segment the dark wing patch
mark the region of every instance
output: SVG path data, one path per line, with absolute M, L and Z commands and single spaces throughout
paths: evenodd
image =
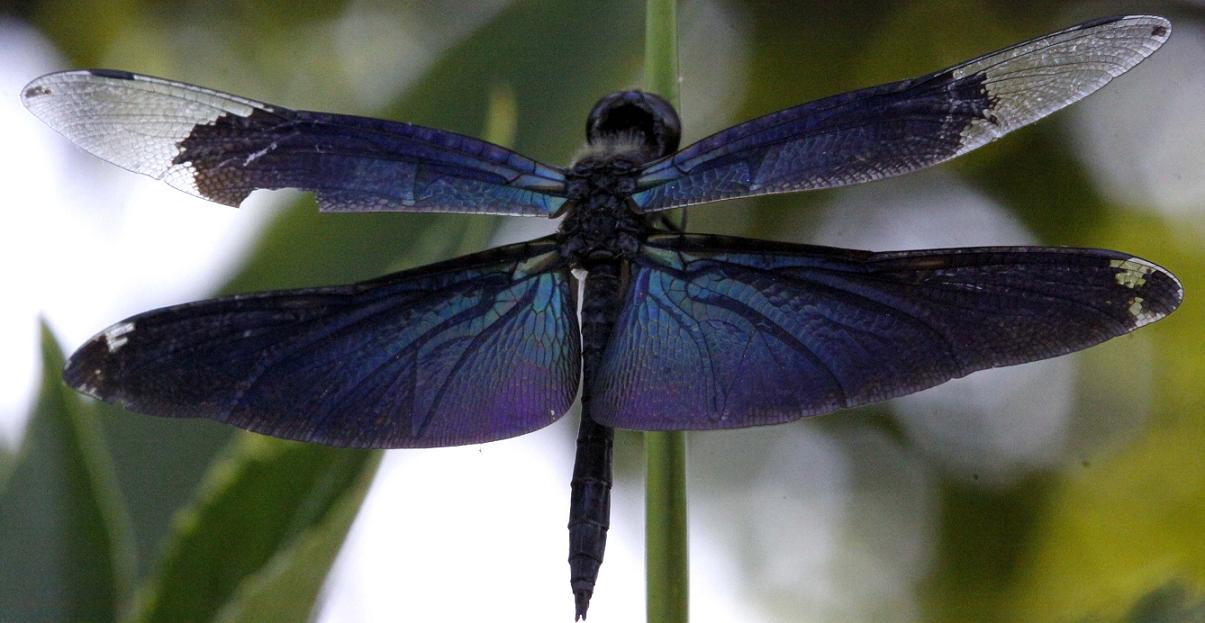
M 316 192 L 323 211 L 381 211 L 456 212 L 546 216 L 556 213 L 564 203 L 565 187 L 563 172 L 498 146 L 466 136 L 409 124 L 361 117 L 294 110 L 177 82 L 112 70 L 84 70 L 50 74 L 32 81 L 23 91 L 23 102 L 32 113 L 87 151 L 127 169 L 159 179 L 190 194 L 235 207 L 255 189 L 297 188 Z
M 908 394 L 981 369 L 1023 363 L 1083 349 L 1162 318 L 1178 306 L 1183 292 L 1172 274 L 1144 260 L 1107 250 L 1027 247 L 974 248 L 876 253 L 719 237 L 669 234 L 652 237 L 635 264 L 630 289 L 605 354 L 593 391 L 592 415 L 604 425 L 645 430 L 718 429 L 777 423 Z
M 71 357 L 63 375 L 69 385 L 93 396 L 154 416 L 211 418 L 268 435 L 338 446 L 367 447 L 426 447 L 476 443 L 520 435 L 552 423 L 569 409 L 577 393 L 581 350 L 572 280 L 549 239 L 489 251 L 355 285 L 243 295 L 165 308 L 135 316 L 95 336 Z
M 712 135 L 665 159 L 650 164 L 640 178 L 634 200 L 643 213 L 722 199 L 843 186 L 897 175 L 940 163 L 983 145 L 1089 95 L 1154 52 L 1168 39 L 1170 24 L 1160 16 L 1129 16 L 1093 21 L 1007 48 L 929 75 L 834 96 L 767 115 Z

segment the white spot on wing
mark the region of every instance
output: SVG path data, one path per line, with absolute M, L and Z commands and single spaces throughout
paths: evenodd
M 1131 299 L 1128 311 L 1136 318 L 1141 318 L 1143 313 L 1142 304 L 1143 298 L 1135 296 Z
M 1135 296 L 1130 302 L 1128 310 L 1134 319 L 1134 328 L 1136 329 L 1159 320 L 1167 314 L 1146 310 L 1143 305 L 1144 299 L 1141 297 Z
M 277 142 L 273 141 L 271 144 L 259 150 L 248 155 L 242 165 L 245 167 L 251 164 L 251 163 L 277 148 Z
M 1117 283 L 1122 286 L 1134 289 L 1143 285 L 1146 283 L 1146 276 L 1156 269 L 1154 266 L 1148 263 L 1134 258 L 1127 260 L 1114 260 L 1110 261 L 1110 266 L 1119 269 L 1115 276 Z
M 102 337 L 105 340 L 109 353 L 115 353 L 125 345 L 128 341 L 127 334 L 131 333 L 135 328 L 134 322 L 122 322 L 110 327 L 103 332 Z

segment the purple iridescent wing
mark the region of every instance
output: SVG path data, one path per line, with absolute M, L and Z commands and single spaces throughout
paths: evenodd
M 149 415 L 210 418 L 269 435 L 339 446 L 366 447 L 427 447 L 475 443 L 516 436 L 548 425 L 566 412 L 575 398 L 579 379 L 580 349 L 573 281 L 549 238 L 488 251 L 354 285 L 233 296 L 150 311 L 116 324 L 90 340 L 71 357 L 63 375 L 69 385 L 93 396 Z
M 710 236 L 666 234 L 651 238 L 632 268 L 630 287 L 595 381 L 591 414 L 604 425 L 645 430 L 716 429 L 778 423 L 911 393 L 981 369 L 1022 363 L 1083 349 L 1162 318 L 1177 307 L 1183 292 L 1172 274 L 1144 260 L 1107 250 L 1029 247 L 975 248 L 877 253 Z
M 1154 16 L 1125 16 L 1092 21 L 1036 39 L 922 77 L 841 94 L 771 114 L 719 132 L 647 167 L 642 173 L 633 199 L 641 211 L 647 212 L 733 198 L 843 186 L 902 174 L 951 159 L 1060 109 L 1096 91 L 1158 49 L 1170 35 L 1170 22 Z
M 29 83 L 22 92 L 23 104 L 40 119 L 89 152 L 126 169 L 160 179 L 183 192 L 235 207 L 255 189 L 296 188 L 316 192 L 322 211 L 382 211 L 449 212 L 552 216 L 566 200 L 563 172 L 493 144 L 457 134 L 404 123 L 353 116 L 293 110 L 182 83 L 120 71 L 84 70 L 48 74 Z

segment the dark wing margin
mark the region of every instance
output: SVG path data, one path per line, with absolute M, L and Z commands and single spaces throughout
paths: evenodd
M 723 199 L 844 186 L 898 175 L 952 159 L 1088 96 L 1156 51 L 1170 36 L 1170 22 L 1155 16 L 1124 16 L 1091 21 L 992 53 L 926 76 L 837 95 L 760 117 L 713 135 L 647 167 L 637 182 L 640 190 L 632 197 L 642 212 L 650 212 Z
M 190 194 L 235 207 L 255 189 L 295 188 L 316 192 L 322 211 L 392 211 L 480 213 L 537 216 L 553 216 L 565 201 L 565 181 L 561 170 L 532 160 L 499 146 L 458 134 L 410 124 L 353 116 L 293 110 L 195 86 L 121 71 L 94 69 L 47 74 L 29 83 L 22 91 L 22 102 L 37 117 L 87 151 L 121 167 L 159 179 Z
M 242 295 L 158 309 L 120 322 L 91 339 L 70 358 L 63 375 L 68 385 L 102 400 L 118 403 L 136 412 L 166 417 L 205 417 L 276 437 L 350 447 L 424 447 L 469 444 L 516 436 L 548 425 L 566 412 L 574 401 L 579 380 L 580 346 L 573 281 L 550 239 L 541 240 L 488 251 L 354 285 Z
M 905 395 L 981 369 L 1017 364 L 1073 352 L 1129 332 L 1172 313 L 1182 299 L 1182 287 L 1172 274 L 1149 262 L 1116 251 L 1045 247 L 993 247 L 877 253 L 700 235 L 660 235 L 649 240 L 632 270 L 631 284 L 594 385 L 592 415 L 604 425 L 641 430 L 721 429 L 778 423 Z

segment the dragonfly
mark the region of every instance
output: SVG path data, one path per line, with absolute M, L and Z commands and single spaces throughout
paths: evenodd
M 580 399 L 581 417 L 571 488 L 569 564 L 577 618 L 585 618 L 604 554 L 608 524 L 613 428 L 647 431 L 728 429 L 781 423 L 890 399 L 981 370 L 1063 355 L 1133 331 L 1176 310 L 1183 288 L 1170 272 L 1147 260 L 1112 250 L 1056 247 L 984 247 L 875 252 L 686 232 L 665 211 L 729 199 L 845 186 L 899 175 L 948 161 L 1099 90 L 1157 50 L 1170 37 L 1170 22 L 1157 16 L 1121 16 L 1088 21 L 924 76 L 827 97 L 740 123 L 678 150 L 682 126 L 673 106 L 653 93 L 630 90 L 604 96 L 588 114 L 586 148 L 567 168 L 549 165 L 476 138 L 407 123 L 291 109 L 200 87 L 123 71 L 92 69 L 48 74 L 26 85 L 21 98 L 30 111 L 70 140 L 102 159 L 211 201 L 236 207 L 255 189 L 297 188 L 315 193 L 319 210 L 330 212 L 442 212 L 562 218 L 555 234 L 353 284 L 237 295 L 155 309 L 101 330 L 70 357 L 62 375 L 68 385 L 92 397 L 153 416 L 209 418 L 275 437 L 355 448 L 411 448 L 475 444 L 522 435 L 555 422 Z

